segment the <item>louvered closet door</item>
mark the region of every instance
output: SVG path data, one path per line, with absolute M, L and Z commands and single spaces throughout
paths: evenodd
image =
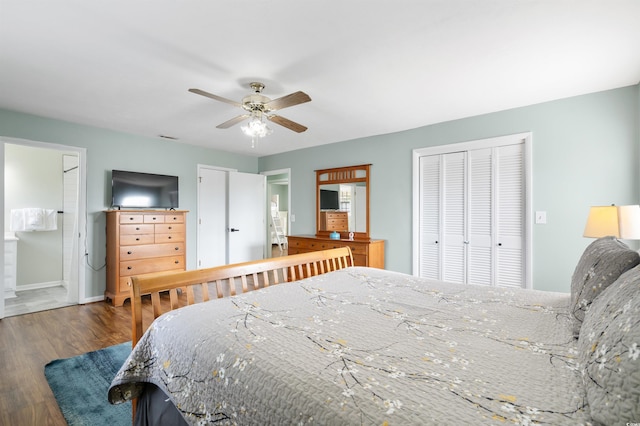
M 493 281 L 493 265 L 494 255 L 492 242 L 493 238 L 493 196 L 492 192 L 493 172 L 493 148 L 468 151 L 468 190 L 467 197 L 468 201 L 467 218 L 467 283 L 482 285 L 491 285 Z
M 497 205 L 495 222 L 497 227 L 496 243 L 497 261 L 495 282 L 498 286 L 521 287 L 524 281 L 524 210 L 525 206 L 524 151 L 524 143 L 496 148 L 497 166 L 497 174 L 496 191 Z
M 441 260 L 439 247 L 440 245 L 440 209 L 441 155 L 433 155 L 420 157 L 420 183 L 421 187 L 420 196 L 420 232 L 419 251 L 420 255 L 419 268 L 419 276 L 436 280 L 440 280 L 440 268 Z
M 466 246 L 465 209 L 466 153 L 461 152 L 442 155 L 442 191 L 441 195 L 442 217 L 441 221 L 442 225 L 441 241 L 442 258 L 441 267 L 442 271 L 441 279 L 448 282 L 461 283 L 466 282 Z
M 519 143 L 445 154 L 427 155 L 420 157 L 420 241 L 419 274 L 423 277 L 459 283 L 515 287 L 524 287 L 525 269 L 524 248 L 525 232 L 524 228 L 525 212 L 524 145 Z

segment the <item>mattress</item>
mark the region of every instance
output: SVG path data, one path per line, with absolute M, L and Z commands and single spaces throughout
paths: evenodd
M 166 394 L 188 424 L 223 424 L 258 425 L 273 424 L 372 425 L 584 423 L 590 422 L 569 316 L 570 294 L 519 289 L 456 285 L 373 268 L 353 267 L 299 281 L 283 284 L 227 298 L 214 300 L 168 312 L 153 322 L 114 379 L 108 393 L 112 404 L 138 397 L 148 382 Z

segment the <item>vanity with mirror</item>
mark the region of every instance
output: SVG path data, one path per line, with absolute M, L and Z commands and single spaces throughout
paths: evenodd
M 370 164 L 363 165 L 316 170 L 316 234 L 305 236 L 288 236 L 288 254 L 294 254 L 346 246 L 351 248 L 355 265 L 384 268 L 384 240 L 370 239 L 369 229 Z

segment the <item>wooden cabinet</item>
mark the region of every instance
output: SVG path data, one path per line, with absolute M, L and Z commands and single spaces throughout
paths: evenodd
M 297 254 L 347 246 L 351 248 L 355 266 L 366 266 L 384 269 L 384 240 L 334 240 L 327 238 L 311 236 L 288 236 L 288 254 Z
M 347 232 L 349 227 L 348 220 L 348 213 L 340 211 L 320 211 L 320 231 L 330 231 Z
M 151 211 L 129 210 L 113 210 L 106 212 L 107 218 L 107 230 L 106 283 L 105 298 L 112 301 L 115 306 L 121 306 L 126 299 L 130 297 L 128 281 L 129 277 L 149 273 L 186 269 L 186 211 Z

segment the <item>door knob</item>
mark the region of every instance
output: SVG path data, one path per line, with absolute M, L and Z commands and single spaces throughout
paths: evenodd
M 234 228 L 230 228 L 230 232 L 237 232 L 241 230 Z

